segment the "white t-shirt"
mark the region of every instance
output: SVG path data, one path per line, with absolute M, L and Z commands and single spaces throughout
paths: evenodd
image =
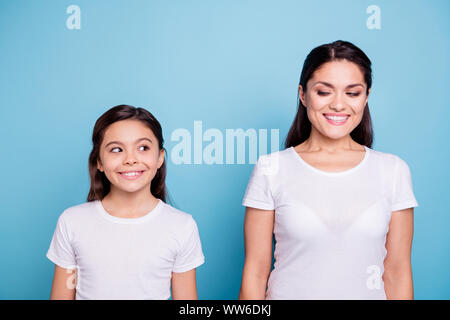
M 267 210 L 275 210 L 274 232 L 276 243 L 274 255 L 275 262 L 269 278 L 266 299 L 386 299 L 382 277 L 384 270 L 383 263 L 387 252 L 385 246 L 386 237 L 392 212 L 418 205 L 414 196 L 409 168 L 405 161 L 395 155 L 376 151 L 367 147 L 363 160 L 356 166 L 348 170 L 337 172 L 322 171 L 310 165 L 299 156 L 293 147 L 260 157 L 252 172 L 243 200 L 244 206 Z
M 47 256 L 53 262 L 62 268 L 77 269 L 78 275 L 75 299 L 168 299 L 170 295 L 171 276 L 172 272 L 184 272 L 197 267 L 205 261 L 196 223 L 192 216 L 169 205 L 158 199 L 158 205 L 144 216 L 137 218 L 122 218 L 113 216 L 106 212 L 99 200 L 84 203 L 67 209 L 60 215 Z

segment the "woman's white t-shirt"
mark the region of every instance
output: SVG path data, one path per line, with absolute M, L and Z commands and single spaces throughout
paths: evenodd
M 122 218 L 113 216 L 106 212 L 99 200 L 84 203 L 67 209 L 60 215 L 47 256 L 55 264 L 66 269 L 76 269 L 78 274 L 76 286 L 76 299 L 169 299 L 172 272 L 183 272 L 196 268 L 204 262 L 204 257 L 196 223 L 190 214 L 181 211 L 158 199 L 158 205 L 144 216 L 137 218 Z
M 275 210 L 274 233 L 276 242 L 274 255 L 275 262 L 269 278 L 266 299 L 386 299 L 382 277 L 386 252 L 385 243 L 392 212 L 418 205 L 413 193 L 410 171 L 405 161 L 395 155 L 376 151 L 367 147 L 363 160 L 356 166 L 348 170 L 339 172 L 329 172 L 320 170 L 310 165 L 299 156 L 293 147 L 260 157 L 252 172 L 243 201 L 244 206 L 267 210 Z

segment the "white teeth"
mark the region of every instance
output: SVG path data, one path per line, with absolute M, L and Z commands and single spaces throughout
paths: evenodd
M 333 121 L 344 121 L 349 117 L 347 116 L 327 116 L 325 115 L 326 118 Z
M 126 173 L 122 173 L 126 176 L 135 176 L 140 174 L 140 172 L 128 172 Z

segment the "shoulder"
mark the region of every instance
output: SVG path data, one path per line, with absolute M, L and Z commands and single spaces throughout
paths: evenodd
M 404 159 L 397 155 L 392 153 L 384 152 L 371 149 L 370 150 L 370 156 L 372 160 L 372 161 L 376 162 L 380 165 L 385 168 L 389 168 L 394 174 L 399 168 L 401 169 L 405 169 L 409 168 L 407 163 Z
M 96 209 L 97 204 L 96 201 L 89 201 L 91 202 L 86 202 L 76 205 L 69 207 L 63 211 L 59 218 L 61 220 L 68 223 L 73 223 L 80 220 L 84 220 L 88 218 L 93 217 Z
M 285 167 L 286 163 L 291 160 L 293 150 L 290 148 L 282 150 L 259 156 L 259 157 L 255 166 L 260 174 L 262 174 L 270 176 L 279 173 L 279 169 Z
M 169 204 L 166 203 L 161 200 L 162 210 L 161 218 L 176 229 L 180 229 L 191 228 L 195 225 L 195 221 L 192 215 L 184 211 L 178 209 Z
M 371 149 L 369 148 L 371 158 L 377 161 L 390 164 L 395 166 L 399 161 L 403 161 L 399 156 L 392 153 L 385 152 L 377 150 Z
M 291 149 L 293 148 L 287 148 L 285 149 L 269 153 L 264 155 L 260 155 L 258 159 L 258 163 L 260 161 L 266 162 L 264 161 L 276 161 L 280 159 L 284 159 L 289 158 L 293 150 Z

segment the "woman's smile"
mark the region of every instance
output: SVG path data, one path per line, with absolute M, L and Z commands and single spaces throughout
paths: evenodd
M 340 114 L 328 113 L 324 113 L 323 115 L 327 121 L 329 123 L 333 125 L 339 126 L 345 124 L 350 116 L 351 115 L 345 114 Z

